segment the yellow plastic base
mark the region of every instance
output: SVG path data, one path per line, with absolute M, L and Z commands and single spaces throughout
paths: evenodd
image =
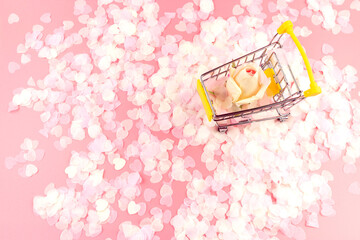
M 266 91 L 267 96 L 272 97 L 279 93 L 280 89 L 281 89 L 278 83 L 276 83 L 274 77 L 275 73 L 273 69 L 271 68 L 266 68 L 264 72 L 267 77 L 271 79 L 271 81 Z
M 310 89 L 309 89 L 304 92 L 304 96 L 307 97 L 315 96 L 321 93 L 321 88 L 318 86 L 316 82 L 310 84 Z
M 200 80 L 201 79 L 198 79 L 197 84 L 197 90 L 203 105 L 207 116 L 208 120 L 211 121 L 213 117 L 213 113 L 209 103 L 206 96 L 205 91 Z

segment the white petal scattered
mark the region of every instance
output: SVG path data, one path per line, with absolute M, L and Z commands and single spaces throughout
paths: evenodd
M 324 43 L 322 47 L 322 52 L 326 55 L 333 53 L 334 51 L 333 47 L 331 45 Z
M 306 27 L 301 28 L 300 33 L 301 36 L 306 37 L 311 36 L 309 35 L 313 32 L 305 26 Z
M 358 181 L 354 181 L 356 182 L 351 183 L 348 188 L 349 193 L 353 194 L 354 195 L 359 195 L 360 197 L 360 183 Z
M 232 14 L 235 15 L 240 15 L 244 13 L 244 9 L 242 8 L 241 7 L 241 6 L 237 4 L 237 5 L 234 6 L 232 10 Z
M 38 172 L 38 168 L 35 165 L 31 164 L 27 164 L 25 167 L 25 175 L 26 177 L 30 177 L 34 175 Z
M 109 204 L 105 199 L 98 199 L 95 203 L 96 207 L 96 211 L 100 212 L 106 210 L 108 208 Z
M 100 70 L 104 70 L 103 71 L 109 68 L 111 64 L 111 57 L 109 56 L 103 56 L 99 61 L 98 67 L 99 65 Z
M 29 54 L 22 54 L 21 57 L 21 62 L 22 64 L 26 64 L 30 62 L 31 60 L 31 55 Z
M 49 13 L 43 13 L 45 14 L 41 15 L 40 20 L 41 22 L 46 23 L 50 23 L 51 21 L 51 14 Z
M 140 205 L 136 204 L 134 201 L 130 201 L 128 205 L 128 213 L 131 215 L 138 213 L 140 209 Z
M 350 5 L 350 9 L 357 10 L 355 11 L 360 11 L 360 1 L 358 0 L 353 0 Z
M 18 63 L 14 62 L 9 62 L 8 67 L 8 71 L 12 74 L 19 70 L 20 69 L 20 65 Z
M 209 13 L 213 11 L 214 9 L 214 4 L 212 0 L 200 0 L 200 10 L 205 13 Z
M 14 13 L 11 13 L 8 18 L 8 22 L 9 24 L 13 24 L 19 22 L 19 20 L 20 20 L 18 15 Z
M 113 158 L 113 162 L 114 164 L 115 170 L 120 170 L 125 166 L 126 162 L 123 158 L 115 158 L 114 160 Z
M 74 23 L 71 21 L 63 21 L 64 30 L 69 30 L 73 28 L 74 27 Z

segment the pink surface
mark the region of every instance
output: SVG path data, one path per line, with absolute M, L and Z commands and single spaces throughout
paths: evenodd
M 45 188 L 52 181 L 56 187 L 66 185 L 64 168 L 68 165 L 71 150 L 81 150 L 86 148 L 87 141 L 73 144 L 71 148 L 63 151 L 56 150 L 53 144 L 55 137 L 45 138 L 37 132 L 42 126 L 38 113 L 25 108 L 13 113 L 7 113 L 8 105 L 12 98 L 14 89 L 25 86 L 29 76 L 38 79 L 42 78 L 48 71 L 46 62 L 33 57 L 32 62 L 24 66 L 14 74 L 10 74 L 7 68 L 10 61 L 20 62 L 20 55 L 16 53 L 16 45 L 24 41 L 24 34 L 30 30 L 34 24 L 40 24 L 40 16 L 46 12 L 51 12 L 52 22 L 44 25 L 46 34 L 51 29 L 61 25 L 63 20 L 76 20 L 73 14 L 73 1 L 39 0 L 14 0 L 10 1 L 2 1 L 0 5 L 0 47 L 1 53 L 0 62 L 2 78 L 0 82 L 0 141 L 1 145 L 0 158 L 1 162 L 0 169 L 0 240 L 41 239 L 59 239 L 60 231 L 33 213 L 32 200 L 35 195 L 42 195 Z M 335 202 L 336 217 L 319 217 L 320 229 L 305 228 L 307 239 L 326 239 L 330 240 L 345 239 L 353 240 L 360 239 L 360 196 L 351 195 L 348 191 L 349 184 L 356 180 L 360 181 L 359 173 L 347 175 L 343 173 L 343 161 L 331 161 L 323 164 L 322 169 L 326 169 L 333 173 L 335 180 L 330 184 Z M 295 25 L 300 26 L 307 26 L 313 33 L 309 38 L 299 38 L 311 58 L 318 59 L 322 57 L 321 47 L 323 43 L 329 43 L 334 47 L 335 51 L 333 55 L 340 68 L 350 64 L 360 71 L 359 51 L 360 33 L 360 12 L 351 11 L 351 22 L 354 28 L 354 33 L 335 35 L 311 24 L 310 20 L 300 16 Z M 37 163 L 39 171 L 36 175 L 28 179 L 22 178 L 18 175 L 15 169 L 8 170 L 4 167 L 3 160 L 8 156 L 14 156 L 19 153 L 19 147 L 25 137 L 40 140 L 39 148 L 45 149 L 45 155 L 43 160 Z M 127 214 L 119 214 L 115 224 L 104 224 L 103 233 L 94 239 L 116 238 L 119 223 L 129 218 Z M 231 15 L 232 6 L 239 1 L 215 1 L 215 16 L 221 16 L 225 18 Z M 171 210 L 174 215 L 181 204 L 185 195 L 185 183 L 173 183 L 173 188 L 177 191 Z M 159 0 L 160 14 L 167 11 L 174 11 L 188 1 L 183 0 L 173 1 Z M 173 228 L 168 226 L 158 235 L 162 239 L 169 239 L 173 234 Z M 7 19 L 11 12 L 18 13 L 21 22 L 9 25 Z M 196 159 L 200 158 L 202 147 L 192 148 L 186 152 Z M 114 177 L 117 173 L 108 167 L 105 172 L 105 177 Z M 306 4 L 297 0 L 296 6 L 300 9 Z M 142 187 L 151 186 L 150 181 L 143 181 Z M 345 5 L 339 8 L 348 8 L 351 1 L 346 1 Z M 131 216 L 130 219 L 136 222 L 142 218 Z M 136 136 L 130 136 L 126 141 L 131 142 Z M 358 92 L 359 86 L 351 95 L 356 96 Z M 204 167 L 200 171 L 207 172 L 203 164 L 196 167 Z M 121 106 L 121 110 L 126 109 L 130 106 Z M 280 233 L 278 238 L 287 239 Z M 267 4 L 263 5 L 267 13 Z M 184 36 L 185 39 L 191 39 L 190 36 Z M 136 130 L 131 133 L 137 135 Z M 153 207 L 157 204 L 152 201 Z M 84 234 L 81 239 L 85 239 Z

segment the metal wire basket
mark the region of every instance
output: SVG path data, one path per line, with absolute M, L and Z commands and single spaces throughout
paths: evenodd
M 285 21 L 277 30 L 277 32 L 269 44 L 256 50 L 224 64 L 213 69 L 201 75 L 197 83 L 197 89 L 209 121 L 214 120 L 217 125 L 220 132 L 226 132 L 228 127 L 238 125 L 274 119 L 281 121 L 286 120 L 290 114 L 290 108 L 301 101 L 306 97 L 314 96 L 321 93 L 321 89 L 314 80 L 313 74 L 305 52 L 297 38 L 293 32 L 293 25 L 291 21 Z M 247 109 L 240 109 L 237 111 L 226 113 L 217 113 L 214 107 L 206 87 L 206 82 L 210 80 L 216 81 L 220 78 L 228 76 L 230 67 L 237 67 L 243 64 L 253 62 L 257 62 L 267 77 L 272 80 L 267 90 L 272 96 L 272 102 L 268 104 Z M 274 50 L 283 48 L 280 40 L 284 33 L 288 33 L 294 42 L 303 58 L 309 76 L 310 84 L 310 88 L 304 92 L 300 89 L 298 84 L 290 67 L 287 63 L 281 63 L 277 54 Z M 266 117 L 262 113 L 267 112 Z

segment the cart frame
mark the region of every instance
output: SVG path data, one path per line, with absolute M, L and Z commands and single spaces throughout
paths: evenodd
M 287 119 L 290 114 L 290 108 L 304 99 L 305 97 L 314 96 L 322 92 L 314 80 L 311 68 L 304 50 L 293 32 L 293 24 L 289 21 L 285 21 L 278 29 L 276 33 L 268 45 L 251 52 L 202 74 L 197 84 L 197 89 L 203 104 L 207 116 L 209 121 L 214 120 L 220 132 L 226 132 L 228 127 L 262 121 L 276 119 L 282 122 Z M 253 108 L 222 114 L 217 114 L 204 83 L 210 79 L 218 80 L 219 77 L 226 77 L 231 67 L 237 67 L 243 64 L 260 60 L 260 66 L 262 70 L 271 69 L 266 77 L 271 77 L 279 87 L 279 91 L 273 97 L 273 103 Z M 304 92 L 300 88 L 289 65 L 287 64 L 290 75 L 285 74 L 284 69 L 277 55 L 273 50 L 283 47 L 280 41 L 285 32 L 290 35 L 298 48 L 304 60 L 308 73 L 310 81 L 310 89 Z M 269 117 L 257 118 L 251 117 L 258 113 L 266 111 L 276 111 L 275 115 Z M 222 124 L 221 121 L 225 121 L 234 118 L 240 118 L 238 122 Z M 290 91 L 294 83 L 296 92 Z M 268 56 L 271 51 L 273 52 Z M 276 60 L 275 62 L 270 59 Z

